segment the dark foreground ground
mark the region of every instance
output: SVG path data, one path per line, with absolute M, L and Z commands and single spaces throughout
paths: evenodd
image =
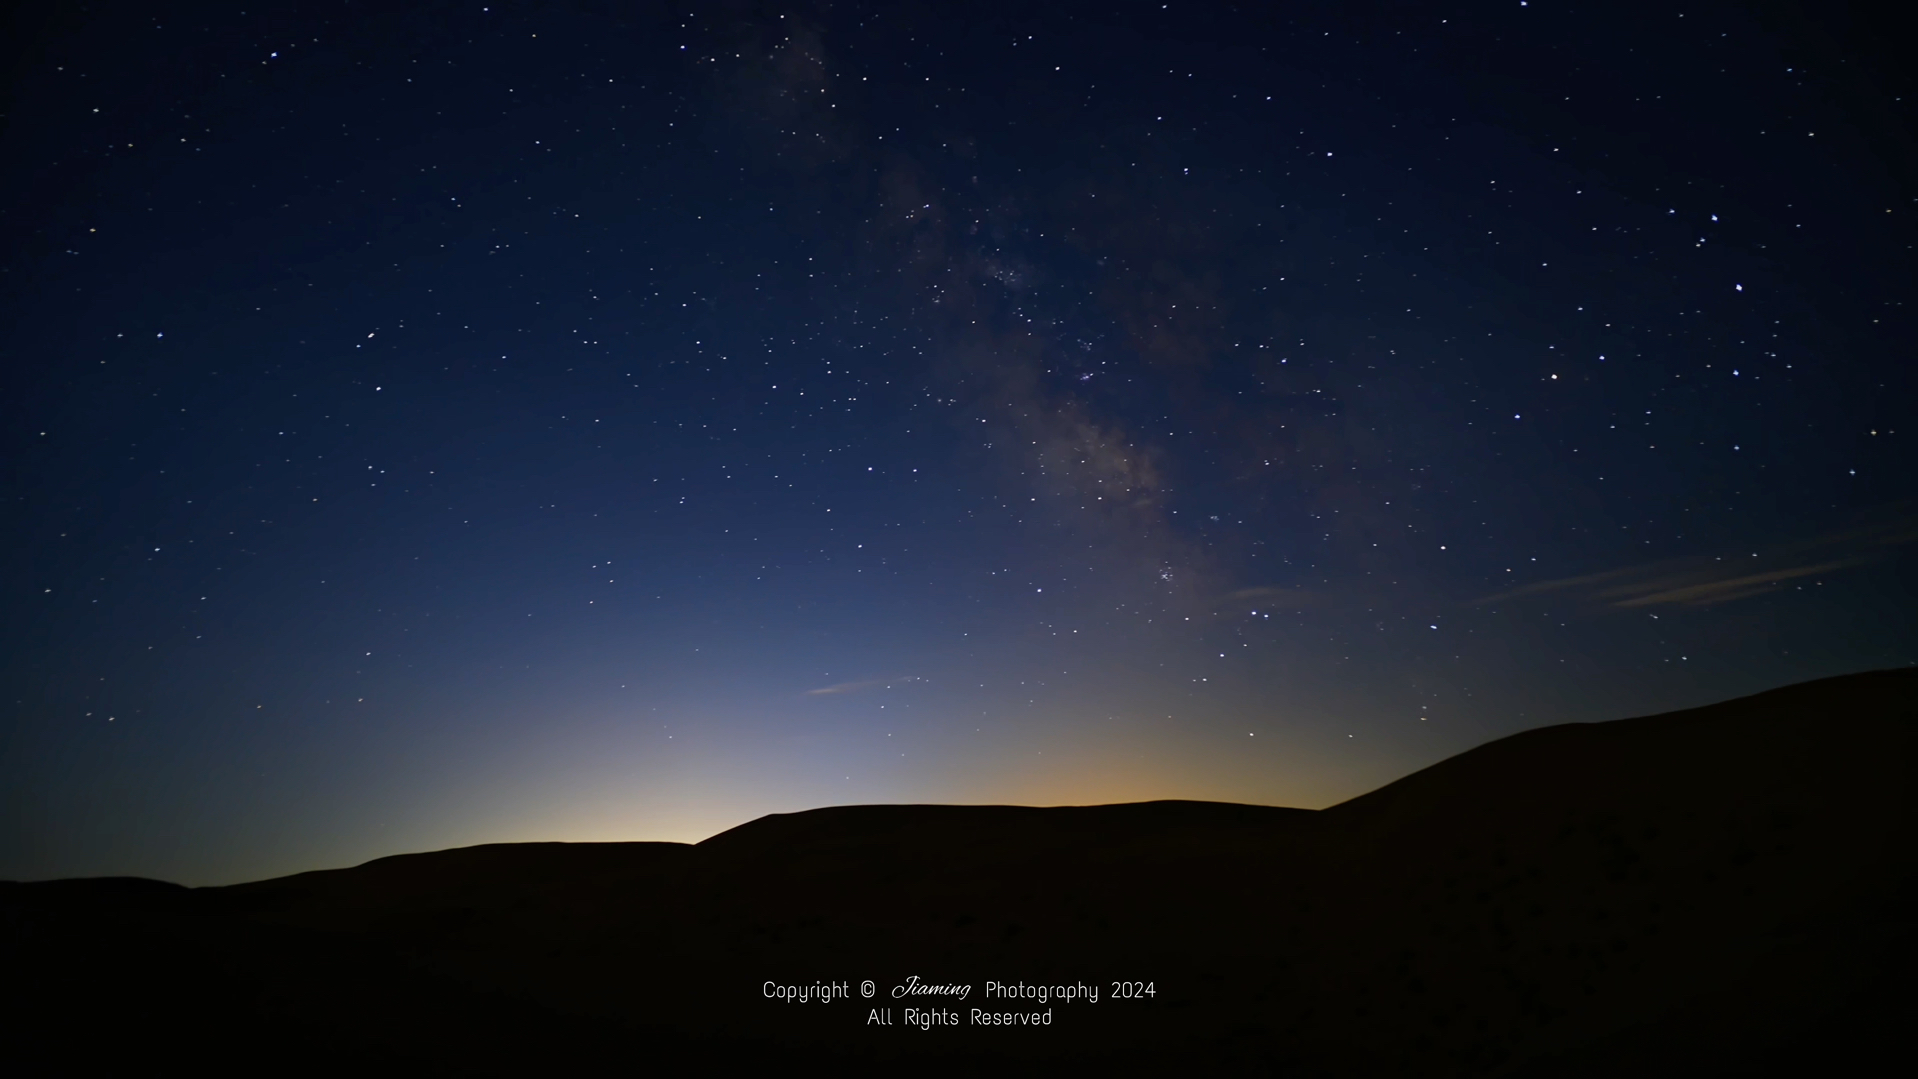
M 866 806 L 763 818 L 698 844 L 537 844 L 470 847 L 225 888 L 191 889 L 133 878 L 0 885 L 0 976 L 6 987 L 3 1060 L 16 1075 L 124 1066 L 149 1071 L 542 1073 L 605 1070 L 673 1074 L 740 1066 L 911 1074 L 980 1073 L 1564 1076 L 1858 1075 L 1910 1070 L 1918 1042 L 1914 770 L 1918 758 L 1918 670 L 1831 678 L 1689 712 L 1543 729 L 1493 743 L 1324 812 L 1185 801 L 1071 808 Z M 987 1000 L 986 982 L 1096 986 L 1098 1003 Z M 766 983 L 845 982 L 853 999 L 790 1005 L 765 996 Z M 972 987 L 968 1000 L 891 997 L 909 976 Z M 987 1028 L 971 1024 L 971 1011 L 1051 1013 L 1050 1026 Z M 958 1026 L 908 1026 L 906 1007 L 955 1011 Z M 1115 1000 L 1114 981 L 1149 982 L 1151 996 Z

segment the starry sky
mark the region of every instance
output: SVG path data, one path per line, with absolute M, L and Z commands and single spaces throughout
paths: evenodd
M 0 153 L 0 589 L 0 878 L 130 874 L 215 884 L 483 841 L 699 839 L 768 812 L 875 802 L 1069 804 L 1176 797 L 1322 807 L 1518 729 L 1682 708 L 1815 677 L 1916 662 L 1912 402 L 1914 177 L 1908 42 L 1845 5 L 1534 3 L 1229 4 L 315 3 L 55 6 L 9 16 Z

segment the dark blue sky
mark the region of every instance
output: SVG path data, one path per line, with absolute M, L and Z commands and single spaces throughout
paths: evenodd
M 1903 38 L 1845 7 L 1516 3 L 1343 5 L 183 5 L 169 12 L 109 5 L 13 15 L 0 163 L 0 405 L 5 421 L 0 877 L 135 873 L 204 884 L 338 864 L 400 851 L 519 839 L 696 839 L 769 811 L 883 801 L 1067 803 L 1185 797 L 1321 806 L 1518 728 L 1683 707 L 1812 677 L 1918 661 L 1911 609 L 1913 140 Z

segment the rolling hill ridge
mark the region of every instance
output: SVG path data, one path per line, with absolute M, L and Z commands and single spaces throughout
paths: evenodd
M 843 806 L 762 818 L 697 844 L 508 844 L 387 857 L 359 866 L 214 889 L 123 879 L 0 884 L 7 976 L 26 1050 L 59 1064 L 191 1061 L 205 1068 L 325 1069 L 376 1058 L 459 1074 L 618 1062 L 694 1066 L 807 1059 L 917 1069 L 1109 1064 L 1292 1075 L 1776 1075 L 1847 1071 L 1883 1053 L 1909 1055 L 1918 849 L 1918 670 L 1836 677 L 1669 715 L 1537 729 L 1487 744 L 1325 811 L 1180 801 L 1085 807 Z M 1099 999 L 990 995 L 988 985 L 1097 988 Z M 847 999 L 788 1004 L 769 992 L 844 983 Z M 892 995 L 910 980 L 971 988 L 964 999 Z M 981 1025 L 973 1010 L 1050 1016 L 1042 1025 Z

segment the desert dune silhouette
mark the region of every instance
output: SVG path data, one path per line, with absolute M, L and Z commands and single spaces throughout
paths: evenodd
M 1667 715 L 1539 728 L 1486 744 L 1325 811 L 1181 801 L 1078 807 L 896 805 L 835 807 L 761 818 L 699 843 L 503 844 L 388 857 L 354 867 L 201 890 L 130 878 L 2 884 L 12 1058 L 72 1069 L 98 1064 L 329 1071 L 372 1062 L 459 1074 L 607 1066 L 685 1068 L 811 1062 L 856 1068 L 1177 1070 L 1199 1074 L 1514 1076 L 1847 1074 L 1909 1054 L 1912 990 L 1918 670 L 1845 675 Z M 973 987 L 949 1025 L 931 1025 L 921 1001 L 892 994 L 908 981 Z M 835 1000 L 786 1001 L 778 987 L 844 985 Z M 1045 1025 L 978 1023 L 972 1011 L 1051 1015 Z M 1057 990 L 1097 989 L 1097 1003 Z

